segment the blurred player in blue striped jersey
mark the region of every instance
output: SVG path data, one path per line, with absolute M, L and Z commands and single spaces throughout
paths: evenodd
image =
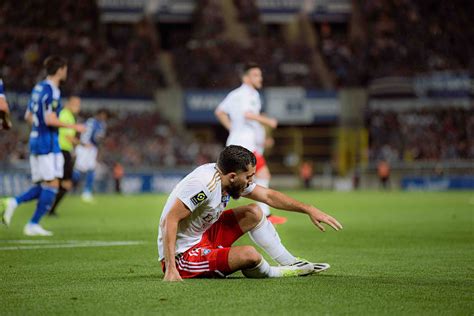
M 74 177 L 76 181 L 81 178 L 85 173 L 86 179 L 82 195 L 81 196 L 82 200 L 86 202 L 93 202 L 93 189 L 96 165 L 98 153 L 98 147 L 100 143 L 105 136 L 106 132 L 106 122 L 109 116 L 109 112 L 104 109 L 100 109 L 96 114 L 94 118 L 89 118 L 86 122 L 86 131 L 80 136 L 80 143 L 76 148 L 76 160 L 74 168 Z
M 59 121 L 58 117 L 61 107 L 59 84 L 67 78 L 67 65 L 66 60 L 58 56 L 50 56 L 43 62 L 47 75 L 46 79 L 36 84 L 33 89 L 26 113 L 25 118 L 32 126 L 29 141 L 31 171 L 33 186 L 21 195 L 3 200 L 0 207 L 3 209 L 2 220 L 4 224 L 9 225 L 15 210 L 19 204 L 36 199 L 38 200 L 36 209 L 31 219 L 24 228 L 24 234 L 28 236 L 51 236 L 52 232 L 45 230 L 39 223 L 40 219 L 48 212 L 54 201 L 59 187 L 59 180 L 63 175 L 63 159 L 58 140 L 58 127 L 72 128 L 79 132 L 85 131 L 84 125 L 66 124 Z
M 4 87 L 2 78 L 0 78 L 0 125 L 3 129 L 8 130 L 12 127 L 12 124 L 10 118 L 10 113 L 7 101 L 6 102 L 6 97 L 4 93 Z

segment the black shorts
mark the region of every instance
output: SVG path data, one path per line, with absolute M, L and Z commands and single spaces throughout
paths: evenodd
M 74 164 L 74 160 L 72 157 L 71 152 L 62 150 L 61 152 L 62 152 L 64 159 L 63 177 L 62 180 L 70 180 L 72 179 Z

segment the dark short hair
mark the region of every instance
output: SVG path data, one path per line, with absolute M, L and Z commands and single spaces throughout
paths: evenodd
M 59 56 L 53 55 L 51 56 L 50 56 L 45 59 L 43 64 L 46 71 L 48 75 L 54 75 L 61 68 L 67 65 L 67 60 L 64 58 Z
M 247 74 L 249 70 L 256 68 L 260 69 L 260 67 L 257 63 L 253 62 L 248 62 L 244 64 L 242 68 L 242 75 L 243 75 Z
M 104 108 L 99 108 L 101 109 L 97 110 L 96 115 L 100 115 L 102 114 L 106 116 L 108 118 L 112 117 L 111 116 L 111 112 L 108 109 Z
M 248 165 L 256 166 L 256 158 L 254 154 L 245 148 L 241 146 L 235 145 L 231 145 L 224 148 L 224 149 L 220 154 L 218 160 L 217 165 L 219 169 L 223 174 L 227 174 L 233 172 L 248 171 Z

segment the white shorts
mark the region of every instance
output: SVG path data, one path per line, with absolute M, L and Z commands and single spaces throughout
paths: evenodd
M 78 145 L 75 150 L 76 154 L 76 159 L 74 168 L 81 172 L 86 172 L 91 170 L 95 170 L 96 165 L 96 161 L 98 152 L 97 147 L 93 146 L 88 146 Z
M 30 163 L 32 178 L 32 180 L 34 183 L 42 181 L 51 181 L 55 179 L 59 179 L 63 177 L 64 158 L 62 153 L 50 153 L 43 155 L 30 155 Z

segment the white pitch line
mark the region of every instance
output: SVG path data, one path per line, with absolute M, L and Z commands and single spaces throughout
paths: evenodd
M 41 240 L 0 240 L 0 243 L 6 243 L 31 244 L 48 244 L 56 242 L 57 243 L 62 241 Z M 65 242 L 64 240 L 63 242 Z
M 57 240 L 51 239 L 47 240 L 43 239 L 27 240 L 24 239 L 20 240 L 0 240 L 0 243 L 27 244 L 60 244 L 69 243 L 73 244 L 82 243 L 94 243 L 113 242 L 118 242 L 116 241 L 94 240 Z M 117 241 L 120 242 L 141 242 L 139 241 Z
M 108 242 L 104 241 L 82 241 L 77 243 L 57 244 L 47 244 L 27 246 L 14 246 L 0 247 L 0 250 L 22 250 L 45 249 L 70 248 L 93 247 L 97 247 L 120 246 L 130 246 L 135 245 L 144 244 L 144 242 L 138 241 L 112 241 Z

